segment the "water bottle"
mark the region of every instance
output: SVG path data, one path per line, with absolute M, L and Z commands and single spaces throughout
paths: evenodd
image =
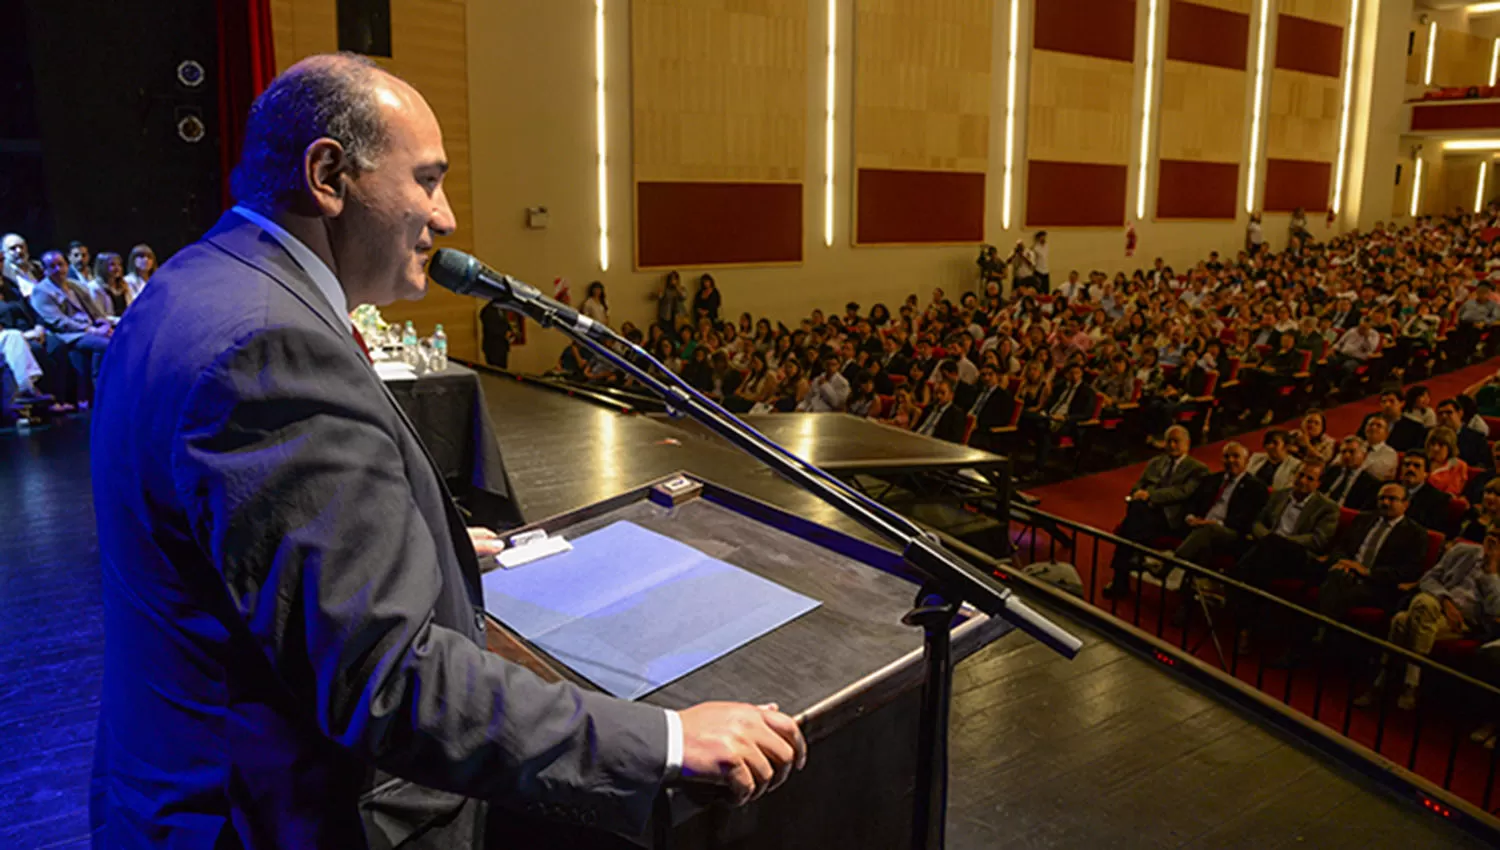
M 412 321 L 409 320 L 405 323 L 401 339 L 402 358 L 408 363 L 414 365 L 418 352 L 419 339 Z
M 433 358 L 433 371 L 441 372 L 446 370 L 448 363 L 448 340 L 442 325 L 438 324 L 432 338 Z

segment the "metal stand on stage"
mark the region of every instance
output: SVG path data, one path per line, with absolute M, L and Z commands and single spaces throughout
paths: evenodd
M 609 329 L 544 296 L 527 285 L 488 270 L 467 254 L 447 249 L 438 252 L 429 271 L 437 283 L 458 293 L 498 299 L 501 308 L 526 315 L 545 327 L 555 326 L 663 399 L 669 407 L 680 411 L 898 548 L 907 564 L 926 581 L 904 623 L 923 628 L 925 665 L 912 846 L 932 850 L 943 847 L 948 757 L 947 747 L 952 678 L 949 628 L 960 605 L 966 602 L 989 615 L 1003 618 L 1069 659 L 1078 653 L 1082 642 L 1030 608 L 998 580 L 944 550 L 938 541 L 913 523 L 775 443 L 678 378 L 646 352 Z

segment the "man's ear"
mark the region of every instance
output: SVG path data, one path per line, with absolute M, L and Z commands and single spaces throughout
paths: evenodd
M 320 217 L 333 218 L 341 214 L 347 197 L 348 183 L 351 171 L 349 159 L 340 143 L 330 138 L 320 138 L 308 146 L 304 153 L 304 171 L 308 194 Z

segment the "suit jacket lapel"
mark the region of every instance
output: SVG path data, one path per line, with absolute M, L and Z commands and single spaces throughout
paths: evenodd
M 343 339 L 350 349 L 371 372 L 382 392 L 421 451 L 438 484 L 445 516 L 464 578 L 474 605 L 482 604 L 482 589 L 477 556 L 468 541 L 466 525 L 447 486 L 442 474 L 406 413 L 378 375 L 374 375 L 368 359 L 331 305 L 278 241 L 253 223 L 232 212 L 226 212 L 205 239 L 216 247 L 274 279 L 311 310 L 336 335 Z

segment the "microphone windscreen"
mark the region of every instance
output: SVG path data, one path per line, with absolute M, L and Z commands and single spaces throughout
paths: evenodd
M 479 262 L 467 253 L 451 248 L 438 249 L 428 266 L 428 274 L 436 282 L 445 288 L 461 294 L 471 294 L 470 289 L 478 278 Z

